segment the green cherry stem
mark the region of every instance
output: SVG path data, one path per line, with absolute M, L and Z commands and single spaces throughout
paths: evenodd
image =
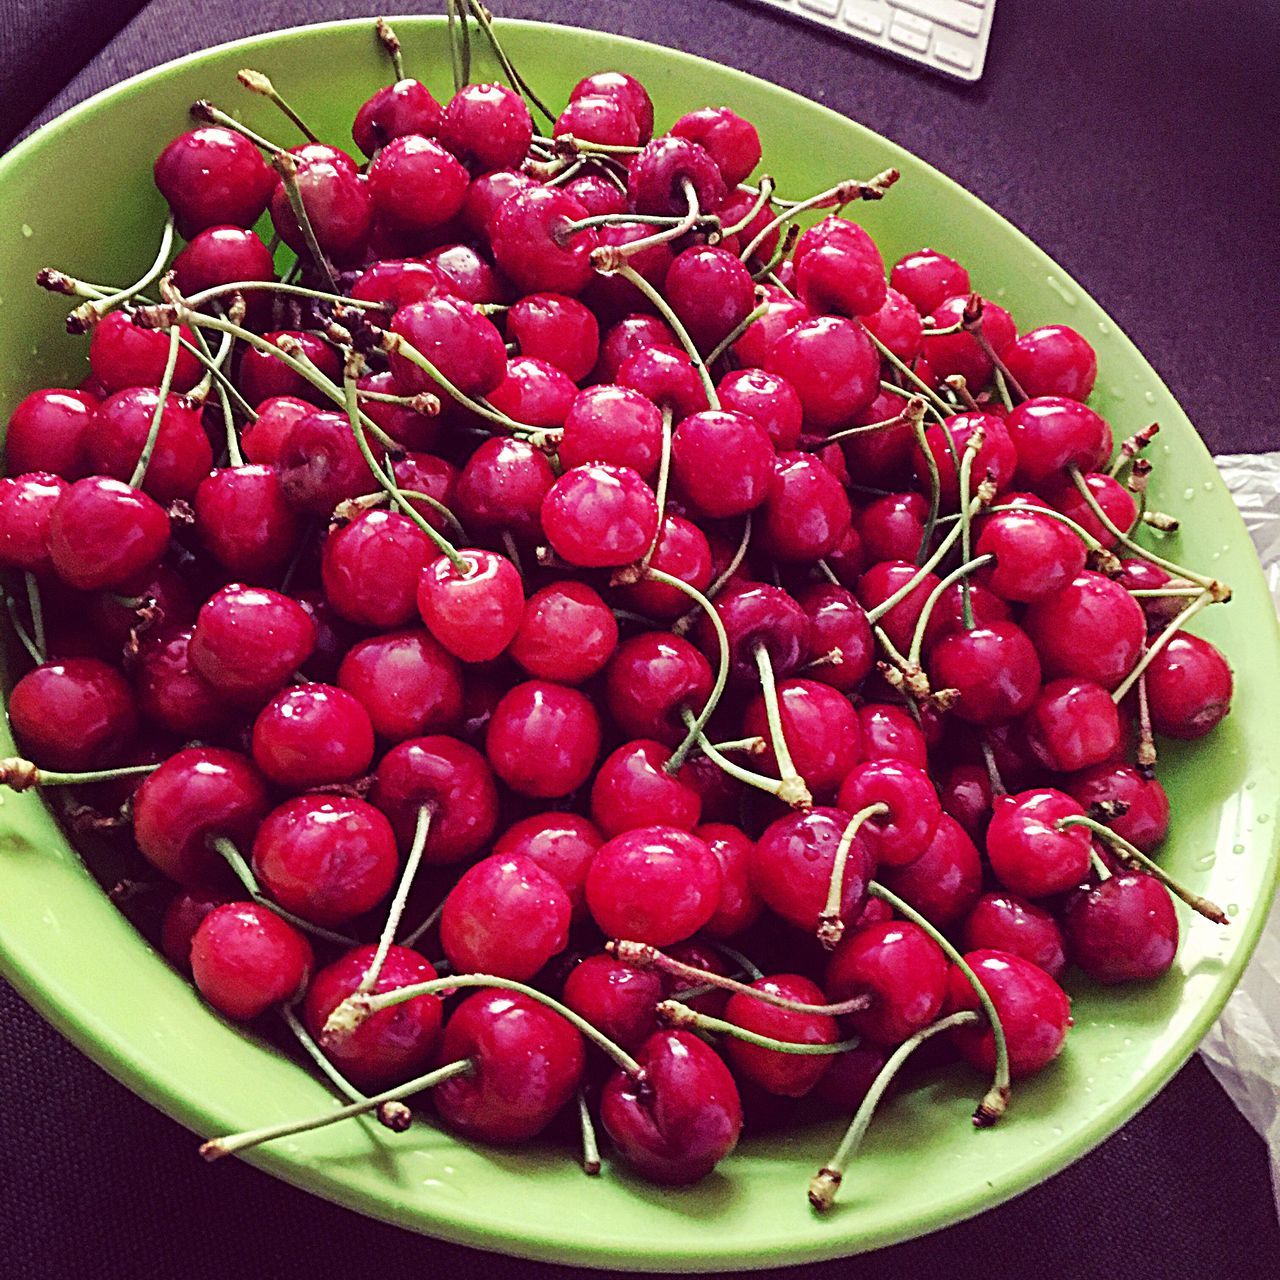
M 961 1011 L 947 1016 L 924 1028 L 898 1046 L 877 1075 L 862 1101 L 850 1125 L 830 1160 L 809 1182 L 808 1201 L 817 1212 L 824 1213 L 832 1208 L 846 1169 L 861 1143 L 884 1092 L 903 1064 L 919 1046 L 934 1035 L 962 1026 L 971 1025 L 978 1021 L 978 1015 L 971 1011 Z
M 291 1005 L 283 1005 L 280 1009 L 281 1016 L 301 1048 L 339 1092 L 353 1103 L 367 1103 L 367 1096 L 355 1088 L 337 1069 L 315 1042 Z
M 298 129 L 310 143 L 319 143 L 320 139 L 285 98 L 277 90 L 268 76 L 258 71 L 246 68 L 237 71 L 237 79 L 241 85 L 252 93 L 265 98 L 278 108 Z
M 672 427 L 673 409 L 668 401 L 662 405 L 662 444 L 655 493 L 658 511 L 658 521 L 652 540 L 641 562 L 641 571 L 647 571 L 662 537 L 669 483 L 672 441 Z
M 274 280 L 252 280 L 231 282 L 212 286 L 184 298 L 185 305 L 194 309 L 208 302 L 238 293 L 267 292 L 290 296 L 303 297 L 357 310 L 388 314 L 388 307 L 386 303 L 351 298 L 338 293 L 319 290 Z
M 413 838 L 402 873 L 371 963 L 357 989 L 361 993 L 371 992 L 376 985 L 399 926 L 413 881 L 420 866 L 431 824 L 432 810 L 431 805 L 423 804 L 418 810 Z
M 143 485 L 158 437 L 161 422 L 173 379 L 180 347 L 180 329 L 175 325 L 169 329 L 169 343 L 166 363 L 158 390 L 157 404 L 152 416 L 147 436 L 136 465 L 128 483 L 131 488 L 138 489 Z
M 1074 827 L 1083 827 L 1112 847 L 1124 861 L 1134 864 L 1158 880 L 1171 892 L 1195 912 L 1220 925 L 1229 925 L 1229 918 L 1221 909 L 1209 900 L 1186 889 L 1143 852 L 1108 826 L 1086 815 L 1069 815 L 1056 821 L 1055 826 L 1059 831 Z
M 704 733 L 699 733 L 696 742 L 698 749 L 721 770 L 738 781 L 774 796 L 793 807 L 808 808 L 813 801 L 808 796 L 807 787 L 802 794 L 793 788 L 787 788 L 782 780 L 748 770 L 721 753 Z M 686 708 L 681 713 L 686 726 L 691 728 L 696 721 L 693 712 Z
M 921 661 L 924 639 L 931 616 L 946 590 L 956 582 L 964 579 L 981 567 L 995 561 L 994 554 L 985 554 L 962 564 L 948 574 L 934 587 L 926 601 L 916 625 L 907 657 L 908 666 L 918 667 Z
M 995 1055 L 995 1070 L 992 1085 L 972 1117 L 975 1127 L 988 1127 L 997 1122 L 1007 1109 L 1010 1095 L 1010 1067 L 1007 1041 L 1001 1019 L 989 994 L 975 972 L 952 942 L 926 918 L 913 907 L 877 881 L 872 880 L 868 891 L 886 903 L 908 920 L 922 928 L 961 972 L 977 996 L 993 1035 Z
M 1206 607 L 1214 602 L 1210 591 L 1201 591 L 1174 619 L 1169 622 L 1156 639 L 1146 646 L 1145 650 L 1134 667 L 1112 694 L 1113 701 L 1119 704 L 1147 669 L 1152 661 L 1187 623 Z
M 139 295 L 160 277 L 165 268 L 173 245 L 175 225 L 174 217 L 171 212 L 166 219 L 154 261 L 144 274 L 132 284 L 122 289 L 88 301 L 76 308 L 68 319 L 68 331 L 85 332 L 98 319 L 111 310 Z M 73 321 L 76 327 L 72 329 Z
M 379 42 L 390 59 L 397 82 L 405 78 L 401 43 L 394 30 L 384 17 L 378 17 L 375 22 L 375 32 Z
M 254 131 L 233 116 L 222 110 L 206 99 L 201 99 L 194 102 L 189 109 L 189 113 L 193 119 L 200 123 L 219 125 L 243 136 L 269 155 L 275 156 L 282 153 L 284 149 Z
M 301 231 L 308 251 L 315 265 L 327 280 L 331 291 L 336 294 L 338 290 L 337 278 L 333 267 L 323 252 L 309 217 L 298 181 L 298 167 L 296 159 L 289 152 L 277 152 L 272 159 L 272 165 L 281 177 L 288 202 Z
M 46 657 L 36 645 L 20 615 L 18 603 L 13 596 L 6 592 L 4 596 L 5 605 L 15 632 L 26 651 L 36 665 L 41 665 L 46 661 Z
M 824 444 L 837 443 L 845 439 L 876 432 L 907 426 L 914 431 L 916 422 L 921 421 L 926 410 L 926 402 L 920 396 L 910 396 L 899 413 L 892 417 L 878 422 L 847 428 L 829 435 L 824 439 Z
M 742 532 L 733 556 L 721 572 L 709 585 L 704 594 L 708 600 L 713 600 L 739 569 L 745 558 L 751 541 L 753 512 L 748 512 L 745 516 Z M 672 631 L 678 635 L 684 635 L 697 617 L 697 610 L 693 609 L 679 618 L 672 626 Z M 832 578 L 838 586 L 838 580 Z
M 860 1038 L 830 1043 L 807 1043 L 786 1041 L 755 1032 L 720 1018 L 702 1013 L 674 999 L 665 999 L 656 1006 L 656 1012 L 663 1023 L 674 1028 L 722 1034 L 757 1047 L 787 1054 L 805 1056 L 824 1056 L 840 1054 L 858 1046 L 861 1042 Z
M 310 1131 L 375 1110 L 383 1105 L 429 1089 L 449 1079 L 473 1071 L 472 1059 L 464 1059 L 439 1068 L 415 1079 L 359 1101 L 353 1102 L 325 1115 L 294 1122 L 286 1122 L 213 1139 L 202 1144 L 199 1150 L 203 1160 L 212 1161 L 276 1139 Z
M 556 117 L 532 88 L 510 59 L 497 36 L 491 14 L 479 0 L 467 0 L 470 9 L 510 82 L 548 122 L 554 124 Z
M 961 553 L 962 563 L 967 564 L 972 560 L 971 535 L 973 516 L 983 503 L 981 496 L 976 500 L 976 506 L 969 503 L 972 486 L 972 467 L 985 440 L 985 429 L 980 420 L 967 441 L 959 470 Z M 975 626 L 969 578 L 966 574 L 960 579 L 962 624 L 965 630 L 972 630 Z M 989 492 L 987 499 L 995 495 Z
M 579 1122 L 581 1142 L 581 1154 L 580 1161 L 583 1172 L 588 1176 L 598 1176 L 601 1170 L 601 1158 L 593 1119 L 590 1112 L 585 1089 L 580 1086 L 576 1092 L 576 1103 Z
M 32 638 L 38 652 L 42 655 L 48 655 L 42 601 L 38 578 L 30 571 L 24 571 L 23 575 L 32 627 Z M 42 657 L 42 662 L 46 659 Z
M 846 924 L 842 916 L 842 903 L 846 865 L 854 841 L 861 827 L 871 818 L 889 812 L 889 807 L 881 801 L 861 809 L 853 815 L 842 834 L 834 856 L 827 897 L 819 916 L 816 936 L 825 950 L 833 950 L 844 935 Z
M 764 642 L 756 642 L 753 652 L 762 690 L 770 739 L 779 770 L 781 786 L 778 796 L 793 807 L 810 808 L 813 802 L 807 786 L 795 767 L 786 739 L 771 658 Z
M 775 188 L 775 180 L 768 174 L 761 176 L 758 187 L 754 192 L 755 198 L 747 213 L 737 222 L 730 226 L 723 228 L 722 234 L 725 238 L 743 232 L 759 214 L 771 201 Z
M 0 786 L 19 792 L 35 787 L 43 788 L 76 785 L 84 785 L 149 774 L 158 768 L 158 764 L 146 764 L 91 771 L 75 772 L 52 771 L 39 768 L 32 762 L 20 757 L 0 758 Z
M 710 369 L 743 336 L 749 327 L 768 312 L 769 304 L 767 300 L 758 303 L 711 351 L 706 358 L 706 364 Z

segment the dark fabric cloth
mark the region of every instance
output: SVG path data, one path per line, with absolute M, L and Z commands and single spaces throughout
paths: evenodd
M 965 88 L 731 0 L 499 0 L 503 14 L 587 25 L 657 41 L 740 67 L 824 102 L 899 141 L 954 176 L 1047 247 L 1118 320 L 1167 379 L 1214 451 L 1280 448 L 1275 415 L 1273 296 L 1280 260 L 1275 229 L 1280 128 L 1272 70 L 1280 43 L 1280 8 L 1266 3 L 1069 0 L 1000 0 L 985 80 Z M 466 1280 L 569 1280 L 569 1270 L 495 1258 L 413 1237 L 316 1200 L 231 1160 L 210 1170 L 196 1158 L 193 1138 L 110 1080 L 0 984 L 0 1273 L 16 1276 L 202 1280 L 244 1274 L 301 1277 L 368 1275 L 384 1280 L 444 1273 Z M 1280 1243 L 1263 1146 L 1199 1062 L 1191 1062 L 1147 1109 L 1091 1156 L 1028 1194 L 969 1223 L 866 1258 L 802 1269 L 804 1277 L 983 1277 L 1259 1277 L 1280 1275 Z M 49 103 L 40 120 L 140 69 L 209 44 L 294 23 L 370 13 L 366 5 L 325 0 L 152 1 Z M 0 0 L 6 63 L 18 56 L 21 34 L 9 16 L 28 7 Z M 66 79 L 80 57 L 69 42 L 42 69 Z M 68 15 L 83 7 L 60 0 L 44 8 Z

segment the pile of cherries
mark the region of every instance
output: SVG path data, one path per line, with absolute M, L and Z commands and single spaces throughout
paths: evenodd
M 356 112 L 353 153 L 313 138 L 283 150 L 206 102 L 154 163 L 171 218 L 153 270 L 116 292 L 49 269 L 40 283 L 79 300 L 68 325 L 88 334 L 89 373 L 77 388 L 33 391 L 10 418 L 0 496 L 0 548 L 11 614 L 34 664 L 11 690 L 8 716 L 23 756 L 1 766 L 12 787 L 44 786 L 72 827 L 140 853 L 132 904 L 154 901 L 163 876 L 162 948 L 215 1010 L 240 1022 L 280 1015 L 350 1104 L 402 1129 L 411 1095 L 468 1140 L 524 1143 L 576 1108 L 591 1169 L 598 1118 L 619 1161 L 657 1183 L 691 1183 L 733 1151 L 743 1124 L 858 1115 L 809 1193 L 825 1209 L 890 1074 L 926 1038 L 994 1078 L 974 1120 L 997 1120 L 1010 1085 L 1058 1056 L 1072 1020 L 1061 980 L 1072 967 L 1099 983 L 1154 980 L 1172 965 L 1180 929 L 1170 891 L 1217 920 L 1217 909 L 1175 885 L 1153 860 L 1169 826 L 1169 802 L 1155 774 L 1155 736 L 1200 737 L 1228 712 L 1232 674 L 1221 653 L 1182 624 L 1230 592 L 1148 547 L 1175 523 L 1147 507 L 1149 427 L 1116 450 L 1111 426 L 1087 404 L 1097 365 L 1086 339 L 1061 324 L 1021 333 L 952 256 L 926 248 L 886 265 L 846 206 L 892 195 L 893 170 L 794 203 L 776 195 L 753 124 L 723 105 L 689 112 L 658 136 L 645 86 L 620 71 L 587 76 L 540 135 L 524 95 L 499 83 L 461 83 L 445 106 L 401 69 L 395 35 L 380 27 L 398 76 Z M 212 1156 L 278 1136 L 277 1128 L 209 1143 Z M 240 77 L 305 128 L 263 75 Z

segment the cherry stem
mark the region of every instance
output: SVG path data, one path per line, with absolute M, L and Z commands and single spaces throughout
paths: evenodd
M 580 1086 L 576 1092 L 576 1096 L 581 1138 L 581 1157 L 580 1162 L 584 1173 L 590 1176 L 598 1176 L 601 1170 L 601 1160 L 594 1122 L 589 1109 L 585 1090 Z
M 403 939 L 399 945 L 411 949 L 433 926 L 437 924 L 443 912 L 444 903 L 442 900 L 412 932 Z
M 706 614 L 716 634 L 718 649 L 718 665 L 713 687 L 701 711 L 696 716 L 688 715 L 686 736 L 662 768 L 670 776 L 675 776 L 684 763 L 693 747 L 700 739 L 726 688 L 731 664 L 730 644 L 722 621 L 712 602 L 692 585 L 673 575 L 647 564 L 644 571 L 645 577 L 677 590 L 690 598 Z M 664 423 L 668 417 L 664 411 Z
M 554 153 L 606 157 L 637 155 L 643 149 L 637 145 L 598 143 L 576 138 L 571 133 L 552 137 L 535 134 L 532 141 L 535 146 L 540 146 Z
M 473 1059 L 464 1059 L 439 1068 L 408 1082 L 342 1107 L 326 1115 L 264 1127 L 207 1141 L 198 1149 L 203 1159 L 212 1161 L 276 1139 L 318 1129 L 343 1120 L 364 1114 L 381 1106 L 429 1089 L 451 1078 L 474 1071 Z
M 948 588 L 958 581 L 966 578 L 978 569 L 995 561 L 995 555 L 987 553 L 961 564 L 942 579 L 932 590 L 922 610 L 913 635 L 907 659 L 909 666 L 919 666 L 926 632 L 933 611 Z
M 775 181 L 771 175 L 762 175 L 758 187 L 754 192 L 756 198 L 748 211 L 738 222 L 722 229 L 722 236 L 727 237 L 735 235 L 745 230 L 750 224 L 769 203 L 775 190 Z
M 554 124 L 556 117 L 547 107 L 514 65 L 502 46 L 493 27 L 492 14 L 477 0 L 468 0 L 468 6 L 475 17 L 492 50 L 512 84 L 547 121 Z
M 340 294 L 274 280 L 250 280 L 230 282 L 211 286 L 185 298 L 186 306 L 197 308 L 205 303 L 231 294 L 255 292 L 269 292 L 283 295 L 303 297 L 351 308 L 388 314 L 387 304 L 374 301 L 351 298 Z
M 36 645 L 20 615 L 17 602 L 14 597 L 6 592 L 4 596 L 5 605 L 15 632 L 28 654 L 36 665 L 42 665 L 46 660 L 45 656 Z
M 921 395 L 941 422 L 951 409 L 914 371 L 882 342 L 866 325 L 862 323 L 861 327 L 878 351 L 883 359 L 913 386 L 915 394 Z M 912 393 L 889 384 L 894 391 L 906 398 Z
M 627 1075 L 635 1080 L 643 1079 L 644 1071 L 634 1058 L 580 1015 L 550 995 L 517 980 L 484 974 L 466 974 L 439 978 L 377 994 L 354 993 L 336 1007 L 327 1020 L 321 1041 L 353 1032 L 368 1016 L 421 996 L 442 994 L 470 988 L 486 988 L 518 992 L 558 1013 L 601 1050 Z
M 972 480 L 972 467 L 985 440 L 985 429 L 981 419 L 967 440 L 959 470 L 961 553 L 962 563 L 967 564 L 972 560 L 971 540 L 972 516 L 983 504 L 980 494 L 975 506 L 971 506 L 970 499 Z M 975 627 L 969 578 L 966 574 L 961 579 L 961 604 L 962 624 L 965 630 L 971 630 Z
M 192 331 L 196 341 L 194 345 L 185 338 L 180 339 L 181 346 L 196 358 L 212 376 L 224 408 L 224 415 L 231 411 L 232 405 L 250 422 L 256 421 L 259 415 L 248 403 L 222 368 L 218 366 L 215 358 L 200 328 L 194 326 Z
M 1145 428 L 1124 440 L 1107 472 L 1112 478 L 1116 477 L 1126 464 L 1134 461 L 1160 430 L 1159 422 L 1154 422 Z
M 439 552 L 447 557 L 457 573 L 464 578 L 470 574 L 470 567 L 450 542 L 423 517 L 396 484 L 394 478 L 379 465 L 365 436 L 358 407 L 356 379 L 353 361 L 349 358 L 344 378 L 345 393 L 345 407 L 354 437 L 368 468 L 396 507 L 423 531 Z
M 290 1005 L 280 1006 L 281 1015 L 300 1046 L 325 1076 L 351 1103 L 367 1103 L 367 1096 L 353 1086 L 337 1069 L 315 1042 Z
M 725 336 L 711 351 L 706 358 L 707 367 L 712 367 L 745 333 L 748 328 L 759 319 L 766 315 L 769 309 L 769 304 L 766 300 L 760 302 L 736 325 Z
M 845 873 L 848 857 L 859 830 L 869 819 L 889 812 L 889 806 L 882 802 L 877 802 L 862 809 L 853 815 L 842 834 L 835 853 L 826 901 L 819 916 L 816 934 L 825 950 L 833 950 L 843 937 L 846 925 L 842 915 L 842 903 Z
M 1210 591 L 1201 591 L 1196 598 L 1173 619 L 1169 622 L 1156 639 L 1146 646 L 1145 650 L 1134 667 L 1112 694 L 1113 701 L 1119 704 L 1133 686 L 1143 675 L 1153 660 L 1191 619 L 1214 601 Z
M 23 575 L 32 627 L 32 637 L 36 650 L 41 655 L 40 662 L 45 661 L 47 656 L 47 646 L 42 602 L 38 580 L 35 574 L 28 570 Z
M 1013 409 L 1010 391 L 1016 394 L 1020 402 L 1029 398 L 1002 358 L 991 345 L 985 334 L 983 324 L 984 301 L 979 294 L 971 292 L 963 310 L 961 324 L 965 331 L 973 336 L 994 367 L 998 389 L 1007 409 Z
M 597 250 L 592 253 L 593 262 L 602 274 L 616 274 L 627 280 L 653 305 L 660 315 L 670 326 L 693 363 L 703 386 L 710 408 L 719 411 L 721 405 L 715 386 L 706 364 L 685 327 L 666 300 L 652 284 L 621 259 L 604 266 L 595 262 Z
M 459 6 L 464 0 L 446 0 L 446 12 L 454 90 L 455 96 L 470 80 L 470 67 L 471 55 L 469 17 L 465 7 L 460 11 Z M 459 22 L 461 26 L 460 34 L 458 28 Z
M 604 226 L 637 224 L 669 229 L 679 228 L 679 234 L 684 234 L 702 221 L 712 224 L 711 229 L 719 232 L 719 220 L 713 215 L 707 215 L 706 219 L 696 218 L 692 227 L 687 215 L 673 216 L 624 212 L 593 215 L 566 223 L 553 233 L 556 240 L 562 247 L 567 239 L 578 232 L 595 227 Z M 658 241 L 647 237 L 642 241 L 635 242 L 643 249 Z M 626 256 L 630 256 L 630 245 L 617 247 Z
M 1190 570 L 1158 555 L 1135 541 L 1125 532 L 1118 529 L 1096 499 L 1079 468 L 1073 465 L 1068 468 L 1070 477 L 1086 503 L 1103 528 L 1121 544 L 1141 558 L 1177 576 L 1199 585 L 1212 594 L 1213 602 L 1225 602 L 1231 598 L 1231 590 L 1225 584 Z
M 175 224 L 172 211 L 166 219 L 155 259 L 146 272 L 132 284 L 113 293 L 109 293 L 81 304 L 68 318 L 68 331 L 84 333 L 95 321 L 108 312 L 140 294 L 162 274 L 167 263 L 173 244 Z
M 1106 825 L 1086 815 L 1069 815 L 1056 821 L 1055 828 L 1060 831 L 1073 827 L 1083 827 L 1112 847 L 1124 860 L 1134 864 L 1157 879 L 1171 892 L 1195 912 L 1220 925 L 1229 925 L 1229 918 L 1221 909 L 1209 900 L 1184 888 L 1155 862 L 1133 844 Z
M 723 1034 L 760 1048 L 792 1055 L 807 1056 L 824 1056 L 840 1054 L 858 1046 L 861 1042 L 860 1038 L 830 1043 L 806 1043 L 785 1041 L 755 1032 L 720 1018 L 699 1012 L 672 998 L 657 1003 L 656 1012 L 660 1020 L 667 1025 L 676 1028 Z
M 401 47 L 401 43 L 394 30 L 384 17 L 378 17 L 375 22 L 375 33 L 380 43 L 392 62 L 394 74 L 397 82 L 405 78 Z
M 652 540 L 641 562 L 641 569 L 646 572 L 650 567 L 652 559 L 661 540 L 662 535 L 669 484 L 672 442 L 672 430 L 673 408 L 667 401 L 662 407 L 662 442 L 655 494 L 658 511 L 658 521 Z
M 53 771 L 41 769 L 32 762 L 20 757 L 0 758 L 0 785 L 16 792 L 24 791 L 32 787 L 44 788 L 73 785 L 85 785 L 144 775 L 155 771 L 159 764 L 145 764 L 92 771 L 74 772 Z
M 870 894 L 881 899 L 907 919 L 924 930 L 965 977 L 977 997 L 992 1031 L 995 1055 L 995 1067 L 993 1083 L 972 1117 L 975 1127 L 989 1127 L 999 1120 L 1008 1107 L 1010 1092 L 1010 1067 L 1007 1041 L 1001 1019 L 989 994 L 975 972 L 952 942 L 934 925 L 913 907 L 877 881 L 872 880 L 869 886 Z
M 1008 790 L 1000 773 L 993 749 L 988 741 L 984 737 L 979 739 L 980 746 L 988 776 L 993 798 L 1009 794 Z
M 1111 877 L 1112 873 L 1103 860 L 1091 841 L 1090 848 L 1090 858 L 1093 869 L 1100 882 L 1104 882 Z
M 338 396 L 337 402 L 346 409 L 346 390 L 331 382 L 319 367 L 313 362 L 300 342 L 289 334 L 280 337 L 277 349 L 296 362 L 300 370 L 309 370 L 316 385 L 328 394 L 325 384 L 331 386 Z M 374 437 L 383 448 L 395 457 L 402 456 L 405 451 L 402 445 L 392 437 L 362 410 L 358 410 L 358 419 L 364 432 Z M 353 374 L 359 376 L 359 367 L 353 369 Z M 357 403 L 361 394 L 357 385 Z
M 349 949 L 358 945 L 355 939 L 342 935 L 306 920 L 283 908 L 269 899 L 262 890 L 251 868 L 232 840 L 222 835 L 210 834 L 206 839 L 207 846 L 222 856 L 254 902 L 273 912 L 302 931 Z
M 206 99 L 200 99 L 193 103 L 189 110 L 191 117 L 201 123 L 219 125 L 243 136 L 262 150 L 273 156 L 283 154 L 283 149 L 248 127 L 234 117 L 218 108 Z
M 721 941 L 715 940 L 709 940 L 714 949 L 727 957 L 739 966 L 740 971 L 750 977 L 752 981 L 758 981 L 764 977 L 763 971 L 742 952 Z
M 961 1011 L 947 1016 L 924 1028 L 898 1046 L 874 1079 L 831 1159 L 809 1182 L 808 1201 L 817 1212 L 824 1213 L 832 1208 L 848 1164 L 860 1146 L 882 1096 L 904 1063 L 919 1046 L 934 1035 L 979 1021 L 978 1015 L 972 1011 Z
M 764 738 L 758 735 L 720 742 L 713 744 L 716 750 L 721 753 L 735 751 L 753 755 L 763 754 L 767 748 L 767 744 Z
M 371 992 L 375 987 L 398 929 L 412 884 L 420 865 L 428 836 L 432 814 L 431 806 L 424 804 L 419 807 L 412 842 L 398 886 L 389 908 L 387 917 L 372 961 L 357 989 L 361 993 Z
M 745 515 L 742 533 L 733 556 L 719 575 L 713 580 L 704 593 L 708 600 L 713 600 L 738 570 L 745 559 L 751 541 L 753 512 L 749 512 Z M 684 615 L 673 624 L 672 631 L 678 635 L 684 635 L 692 624 L 698 614 L 695 608 Z
M 230 334 L 222 334 L 217 353 L 210 353 L 209 362 L 206 366 L 204 375 L 197 386 L 185 394 L 185 399 L 192 404 L 202 406 L 206 403 L 213 388 L 216 370 L 224 365 L 232 350 L 234 339 Z
M 1139 734 L 1136 752 L 1136 762 L 1140 770 L 1149 772 L 1156 763 L 1157 755 L 1149 704 L 1147 678 L 1144 672 L 1139 678 L 1137 684 L 1138 724 Z
M 291 105 L 276 89 L 268 76 L 255 70 L 246 68 L 237 71 L 237 79 L 242 86 L 251 92 L 272 102 L 298 129 L 309 142 L 318 144 L 320 140 Z
M 625 940 L 610 940 L 604 949 L 622 963 L 645 970 L 655 970 L 673 977 L 755 999 L 762 1003 L 793 1012 L 836 1017 L 864 1010 L 870 1006 L 870 996 L 862 994 L 842 1002 L 827 1004 L 812 1004 L 795 1000 L 747 985 L 731 977 L 677 960 L 649 944 Z M 760 972 L 741 955 L 725 952 L 742 965 L 747 972 Z
M 781 290 L 784 295 L 795 298 L 795 294 L 776 274 L 776 270 L 791 253 L 800 234 L 799 225 L 791 224 L 787 229 L 771 259 L 751 275 L 755 283 L 768 283 Z
M 943 379 L 944 384 L 949 388 L 963 407 L 969 411 L 980 412 L 981 407 L 968 388 L 967 382 L 962 374 L 952 374 Z
M 841 207 L 855 200 L 880 200 L 900 177 L 898 169 L 890 168 L 878 174 L 869 181 L 847 180 L 786 208 L 760 230 L 738 255 L 745 264 L 769 235 L 808 210 L 834 206 Z
M 272 159 L 272 165 L 281 177 L 289 204 L 298 223 L 308 251 L 314 263 L 328 281 L 331 291 L 337 294 L 338 286 L 334 268 L 323 253 L 308 214 L 297 179 L 298 167 L 295 158 L 287 152 L 277 152 Z
M 756 641 L 753 652 L 762 690 L 770 739 L 778 766 L 782 788 L 778 793 L 780 798 L 793 807 L 808 808 L 812 806 L 812 797 L 807 786 L 796 769 L 787 744 L 771 659 L 766 645 L 761 641 Z
M 915 430 L 915 423 L 922 422 L 927 403 L 921 397 L 911 396 L 898 414 L 890 418 L 878 422 L 847 428 L 827 436 L 823 444 L 832 444 L 848 438 L 905 426 Z
M 772 795 L 793 807 L 810 807 L 811 799 L 803 804 L 796 803 L 801 798 L 798 792 L 787 789 L 781 780 L 746 769 L 720 753 L 715 744 L 711 743 L 704 733 L 698 733 L 697 745 L 701 752 L 723 772 L 736 780 Z M 695 719 L 693 713 L 686 708 L 681 714 L 686 726 L 693 726 Z
M 175 325 L 170 328 L 167 360 L 158 390 L 158 399 L 138 461 L 128 483 L 131 488 L 138 489 L 142 486 L 154 451 L 173 378 L 180 348 L 180 329 Z

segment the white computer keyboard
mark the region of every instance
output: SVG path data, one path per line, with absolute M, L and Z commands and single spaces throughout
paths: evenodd
M 752 0 L 915 62 L 939 72 L 968 81 L 977 81 L 982 73 L 996 0 Z

